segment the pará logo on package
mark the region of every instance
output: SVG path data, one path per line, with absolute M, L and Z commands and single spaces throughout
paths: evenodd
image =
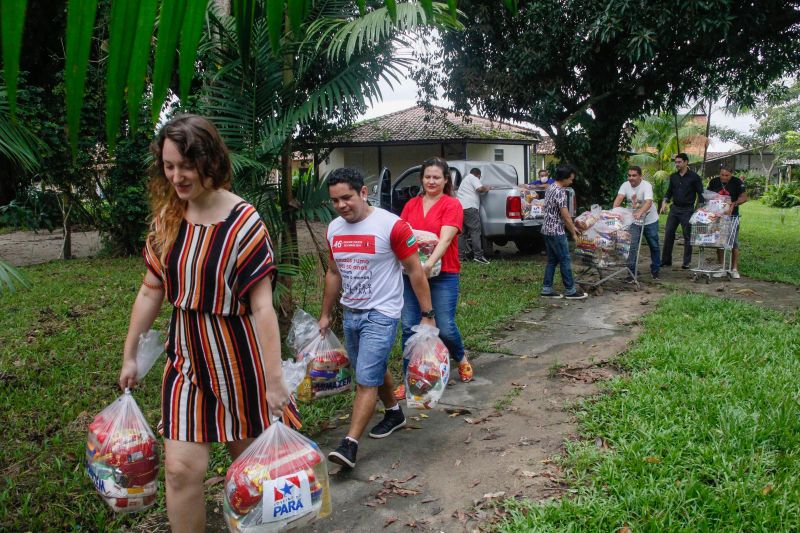
M 293 474 L 264 481 L 263 499 L 264 507 L 262 517 L 263 523 L 296 518 L 312 512 L 312 502 L 308 475 L 304 470 Z

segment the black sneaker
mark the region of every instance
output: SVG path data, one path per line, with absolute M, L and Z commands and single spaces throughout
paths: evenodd
M 401 409 L 393 410 L 389 410 L 387 409 L 383 420 L 373 427 L 369 433 L 369 437 L 378 439 L 387 437 L 390 435 L 396 430 L 406 425 L 406 419 Z
M 652 273 L 652 279 L 655 281 L 660 281 L 660 278 L 659 273 Z
M 489 265 L 490 263 L 488 260 L 483 257 L 476 257 L 472 260 L 475 262 L 486 265 Z
M 540 293 L 540 297 L 545 298 L 550 298 L 557 299 L 564 298 L 562 294 L 555 292 L 551 292 L 553 293 Z
M 334 463 L 350 468 L 355 467 L 358 444 L 351 440 L 344 438 L 336 449 L 328 454 L 328 460 Z
M 564 298 L 570 300 L 579 300 L 586 299 L 589 295 L 585 292 L 576 292 L 571 294 L 566 294 L 565 293 Z
M 682 264 L 681 269 L 686 270 L 690 269 L 692 267 L 689 265 L 683 265 Z

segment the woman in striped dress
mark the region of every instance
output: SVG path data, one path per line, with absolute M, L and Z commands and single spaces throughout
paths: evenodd
M 136 386 L 136 351 L 139 335 L 151 328 L 165 297 L 173 306 L 166 346 L 167 359 L 162 382 L 162 422 L 159 428 L 165 439 L 167 512 L 173 531 L 203 531 L 205 524 L 203 481 L 208 465 L 211 442 L 225 442 L 234 459 L 269 425 L 270 415 L 279 417 L 290 404 L 289 392 L 282 380 L 279 331 L 272 300 L 273 256 L 267 229 L 254 208 L 229 191 L 231 167 L 227 149 L 214 126 L 206 118 L 182 114 L 164 125 L 151 147 L 154 157 L 150 186 L 153 220 L 143 253 L 148 268 L 132 310 L 120 380 L 121 388 Z M 299 426 L 295 409 L 286 409 L 286 422 Z

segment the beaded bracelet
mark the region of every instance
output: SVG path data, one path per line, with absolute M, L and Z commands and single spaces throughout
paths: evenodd
M 164 286 L 162 285 L 154 285 L 147 282 L 143 279 L 141 284 L 150 289 L 161 291 L 159 290 L 164 290 Z

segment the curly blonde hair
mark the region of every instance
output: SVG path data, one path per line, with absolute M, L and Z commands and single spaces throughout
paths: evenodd
M 163 126 L 150 146 L 153 157 L 153 163 L 150 168 L 149 190 L 152 214 L 150 228 L 147 239 L 163 265 L 166 265 L 166 256 L 177 238 L 187 206 L 187 202 L 179 198 L 172 183 L 166 176 L 164 171 L 163 152 L 164 143 L 168 139 L 176 144 L 182 157 L 193 164 L 201 178 L 201 187 L 210 177 L 212 189 L 230 189 L 231 177 L 232 172 L 229 151 L 214 125 L 208 120 L 197 115 L 183 114 L 175 117 Z

